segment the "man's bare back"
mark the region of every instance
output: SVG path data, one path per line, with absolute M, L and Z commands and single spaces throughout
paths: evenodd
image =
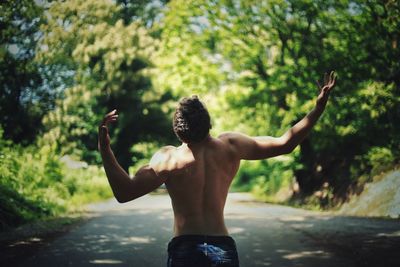
M 229 235 L 225 226 L 223 213 L 226 199 L 229 187 L 238 169 L 240 161 L 227 139 L 223 137 L 215 138 L 208 136 L 205 140 L 200 143 L 191 145 L 183 144 L 178 147 L 166 147 L 155 154 L 150 164 L 157 174 L 167 178 L 165 183 L 172 201 L 175 219 L 174 228 L 175 236 L 187 234 L 222 235 Z

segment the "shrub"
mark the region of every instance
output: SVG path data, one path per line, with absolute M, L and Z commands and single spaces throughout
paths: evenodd
M 15 226 L 22 223 L 50 216 L 56 216 L 68 211 L 75 210 L 81 207 L 86 203 L 111 197 L 112 193 L 108 185 L 107 179 L 103 171 L 98 166 L 90 166 L 85 169 L 71 169 L 61 162 L 53 147 L 48 145 L 41 147 L 31 146 L 25 148 L 11 143 L 0 138 L 0 229 L 10 226 Z M 0 137 L 3 134 L 0 128 Z

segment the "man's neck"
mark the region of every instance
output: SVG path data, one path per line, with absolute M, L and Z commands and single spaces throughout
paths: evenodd
M 202 147 L 212 139 L 211 135 L 209 133 L 202 141 L 194 143 L 184 143 L 181 145 L 187 145 L 188 148 L 192 150 L 192 149 L 196 149 L 200 147 Z

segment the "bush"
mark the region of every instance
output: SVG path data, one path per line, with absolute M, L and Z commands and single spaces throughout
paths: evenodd
M 385 171 L 389 168 L 392 167 L 394 161 L 394 157 L 391 150 L 387 148 L 383 147 L 372 147 L 368 152 L 367 156 L 366 157 L 367 161 L 371 167 L 371 175 L 373 176 L 381 173 Z
M 24 148 L 7 141 L 0 139 L 0 229 L 10 226 L 15 226 L 30 221 L 50 216 L 56 216 L 68 211 L 75 210 L 86 203 L 107 198 L 112 196 L 112 192 L 109 188 L 107 180 L 104 173 L 99 167 L 91 166 L 85 169 L 70 169 L 63 163 L 59 160 L 59 156 L 55 154 L 53 147 L 49 146 L 38 147 L 32 146 Z M 0 128 L 0 137 L 2 132 Z
M 234 180 L 232 188 L 237 191 L 250 191 L 254 193 L 256 197 L 266 201 L 275 202 L 283 201 L 285 197 L 281 195 L 282 191 L 286 197 L 290 197 L 291 186 L 293 183 L 294 177 L 293 170 L 294 168 L 292 156 L 281 156 L 274 159 L 259 161 L 246 161 L 242 163 L 237 175 Z
M 351 179 L 356 185 L 362 186 L 366 183 L 372 181 L 372 178 L 392 168 L 396 163 L 396 158 L 393 154 L 392 150 L 388 148 L 384 147 L 375 147 L 370 148 L 366 154 L 357 156 L 356 155 L 355 159 L 350 168 Z

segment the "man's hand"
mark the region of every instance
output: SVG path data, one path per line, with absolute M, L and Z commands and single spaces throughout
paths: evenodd
M 118 115 L 117 113 L 116 115 L 116 111 L 114 108 L 114 110 L 107 114 L 103 119 L 100 125 L 99 126 L 98 148 L 100 151 L 105 150 L 110 147 L 110 138 L 107 127 L 108 123 L 117 121 Z
M 324 82 L 323 86 L 321 86 L 317 79 L 317 85 L 320 91 L 320 92 L 317 99 L 317 109 L 323 110 L 325 107 L 327 103 L 329 96 L 330 92 L 334 87 L 336 84 L 336 79 L 337 77 L 334 71 L 332 71 L 329 76 L 326 72 L 324 78 Z

